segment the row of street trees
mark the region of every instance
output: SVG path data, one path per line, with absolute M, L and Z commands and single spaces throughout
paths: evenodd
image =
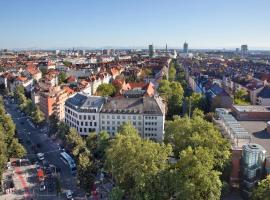
M 2 177 L 2 174 L 6 167 L 6 165 L 7 161 L 11 158 L 21 158 L 26 155 L 26 151 L 23 146 L 19 143 L 17 138 L 15 136 L 15 132 L 16 128 L 14 123 L 10 116 L 7 115 L 4 107 L 4 103 L 2 98 L 0 98 L 0 177 Z
M 17 86 L 15 90 L 15 94 L 14 94 L 16 99 L 18 100 L 20 109 L 24 112 L 29 116 L 31 117 L 34 122 L 38 124 L 42 123 L 45 119 L 44 113 L 39 109 L 39 107 L 34 104 L 31 100 L 32 99 L 27 99 L 25 95 L 24 88 L 24 87 L 20 85 L 18 86 Z

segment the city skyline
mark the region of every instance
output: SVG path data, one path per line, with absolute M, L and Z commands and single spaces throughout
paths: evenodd
M 71 1 L 64 1 L 60 0 L 56 2 L 51 0 L 44 2 L 38 2 L 31 0 L 23 2 L 14 0 L 12 1 L 1 1 L 0 14 L 0 23 L 4 30 L 0 34 L 0 48 L 4 48 L 13 49 L 17 48 L 24 49 L 30 48 L 47 49 L 82 47 L 88 48 L 117 47 L 132 48 L 143 47 L 147 48 L 148 44 L 154 44 L 156 48 L 163 47 L 167 44 L 169 48 L 182 48 L 183 43 L 187 41 L 190 49 L 231 49 L 238 48 L 243 44 L 247 44 L 250 49 L 270 49 L 270 40 L 268 36 L 270 33 L 270 28 L 266 26 L 270 13 L 266 10 L 270 6 L 270 2 L 264 0 L 256 3 L 250 0 L 246 1 L 242 0 L 235 2 L 231 0 L 224 2 L 218 2 L 211 0 L 201 2 L 189 1 L 170 1 L 170 3 L 163 1 L 142 1 L 130 2 L 119 0 L 112 2 L 106 0 L 100 1 L 90 1 L 80 0 L 75 2 Z

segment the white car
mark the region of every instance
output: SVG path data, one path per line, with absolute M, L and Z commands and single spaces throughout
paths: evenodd
M 41 192 L 46 190 L 46 187 L 44 182 L 41 182 L 39 188 L 40 193 Z
M 44 153 L 37 153 L 37 157 L 40 161 L 44 160 Z
M 66 193 L 66 198 L 69 200 L 73 200 L 72 191 L 71 190 L 67 190 Z

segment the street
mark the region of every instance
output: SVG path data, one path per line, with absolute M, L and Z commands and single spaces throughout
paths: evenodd
M 79 190 L 76 186 L 76 176 L 72 175 L 69 168 L 60 158 L 59 145 L 46 135 L 46 127 L 37 127 L 31 122 L 29 118 L 22 113 L 20 111 L 17 104 L 12 102 L 10 99 L 5 99 L 5 107 L 8 114 L 10 114 L 13 120 L 16 125 L 17 134 L 25 148 L 27 149 L 27 157 L 31 161 L 36 160 L 36 152 L 32 150 L 34 145 L 38 147 L 36 151 L 40 153 L 44 153 L 45 160 L 51 165 L 53 165 L 58 169 L 61 185 L 62 191 L 70 190 L 74 192 L 74 196 L 79 197 L 83 197 L 85 196 L 83 192 Z M 37 198 L 34 199 L 60 199 L 56 195 L 56 191 L 52 192 L 41 192 L 37 189 L 33 189 L 29 191 Z M 37 182 L 36 186 L 39 187 Z

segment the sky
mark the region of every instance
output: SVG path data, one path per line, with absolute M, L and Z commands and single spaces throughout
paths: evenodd
M 249 49 L 270 49 L 270 0 L 0 0 L 0 48 L 68 48 L 79 47 L 100 48 L 108 46 L 115 47 L 125 47 L 130 48 L 143 47 L 147 48 L 148 44 L 154 44 L 155 47 L 165 47 L 167 43 L 169 48 L 182 47 L 186 40 L 189 44 L 189 48 L 231 48 L 240 47 L 241 44 L 248 44 Z

